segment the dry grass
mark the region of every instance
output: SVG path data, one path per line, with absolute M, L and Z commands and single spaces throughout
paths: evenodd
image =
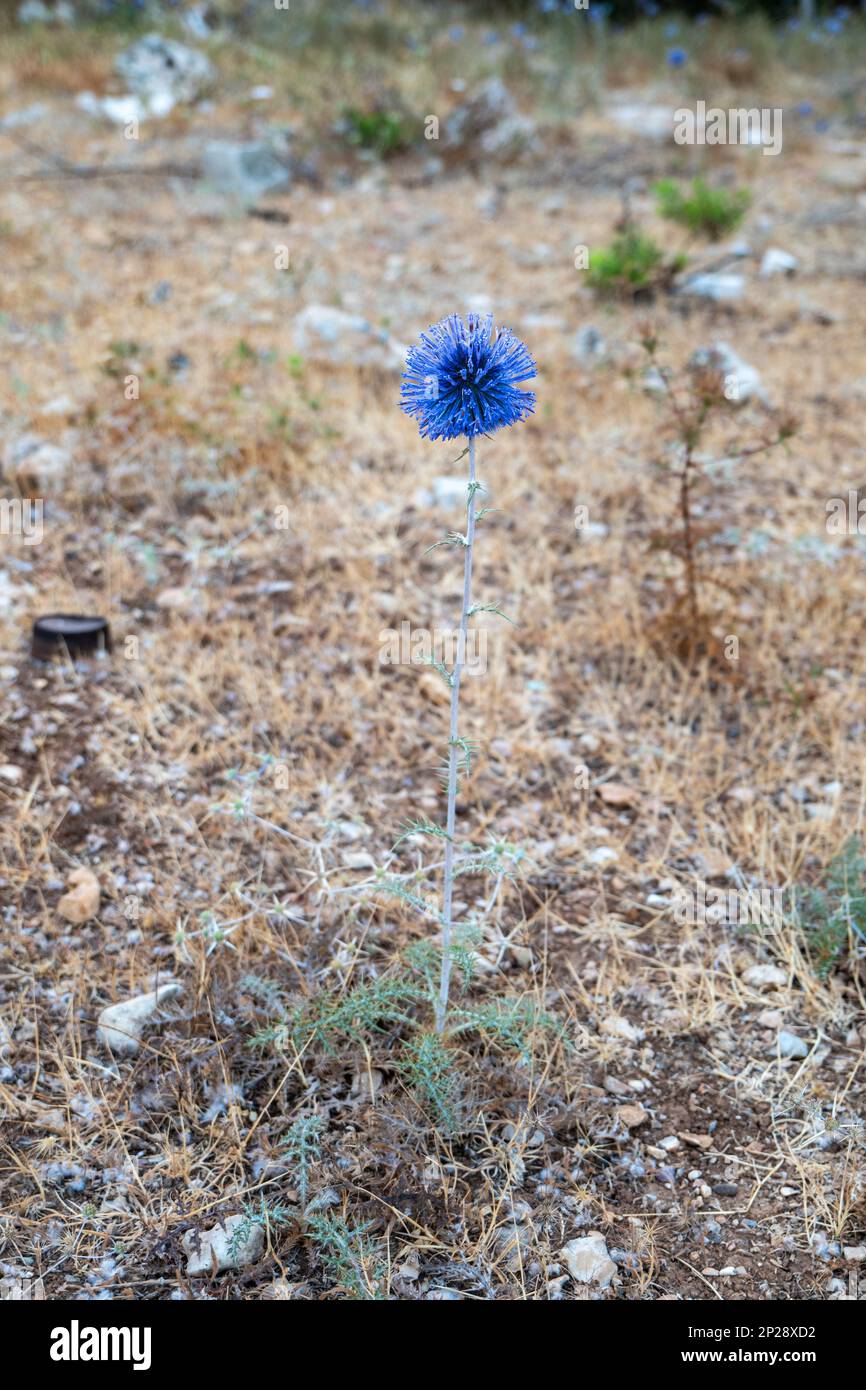
M 223 214 L 194 186 L 49 180 L 11 186 L 5 202 L 17 278 L 5 284 L 0 358 L 7 439 L 30 430 L 72 452 L 69 486 L 46 491 L 45 540 L 27 550 L 5 540 L 0 762 L 21 768 L 20 781 L 1 781 L 4 931 L 1 961 L 3 1263 L 41 1272 L 49 1298 L 107 1289 L 115 1297 L 358 1297 L 581 1298 L 558 1254 L 565 1240 L 598 1228 L 619 1260 L 618 1298 L 820 1298 L 849 1264 L 821 1241 L 862 1242 L 863 990 L 856 952 L 820 979 L 803 936 L 777 917 L 759 929 L 680 924 L 658 899 L 695 880 L 782 889 L 812 881 L 863 823 L 861 547 L 826 537 L 825 500 L 857 485 L 862 472 L 863 314 L 857 195 L 820 183 L 829 156 L 808 133 L 776 160 L 729 152 L 726 166 L 755 193 L 745 235 L 795 251 L 802 266 L 794 281 L 751 281 L 746 300 L 731 313 L 652 306 L 663 358 L 682 371 L 692 350 L 721 336 L 760 368 L 773 404 L 801 421 L 786 449 L 716 467 L 699 497 L 712 537 L 700 602 L 715 638 L 739 637 L 739 662 L 677 661 L 671 619 L 683 566 L 651 538 L 677 526 L 672 431 L 664 408 L 641 389 L 643 310 L 596 305 L 573 268 L 573 245 L 608 240 L 620 209 L 620 170 L 681 171 L 663 147 L 633 147 L 596 111 L 583 144 L 553 119 L 551 160 L 426 180 L 413 155 L 362 181 L 268 199 L 285 224 Z M 530 869 L 490 907 L 467 999 L 519 998 L 555 1016 L 562 1035 L 537 1028 L 524 1061 L 475 1033 L 452 1039 L 461 1120 L 453 1135 L 436 1126 L 401 1068 L 406 1027 L 299 1053 L 249 1043 L 283 1008 L 393 976 L 398 955 L 435 928 L 380 892 L 356 854 L 382 866 L 406 818 L 437 815 L 445 714 L 434 687 L 414 669 L 379 665 L 383 629 L 452 627 L 460 590 L 452 555 L 424 550 L 456 517 L 415 500 L 460 450 L 424 445 L 398 410 L 393 372 L 298 357 L 291 323 L 305 303 L 335 303 L 385 326 L 399 339 L 479 295 L 529 343 L 540 364 L 538 415 L 478 450 L 493 507 L 478 538 L 478 592 L 516 620 L 489 629 L 489 672 L 466 685 L 465 726 L 482 751 L 459 805 L 461 835 L 482 845 L 488 833 L 525 847 Z M 33 667 L 25 655 L 31 616 L 66 609 L 104 612 L 114 629 L 115 656 L 93 667 Z M 239 1273 L 189 1280 L 179 1238 L 249 1205 L 268 1226 L 262 1260 Z M 280 1147 L 294 1119 L 313 1113 L 325 1122 L 310 1189 L 327 1215 L 367 1232 L 348 1269 L 302 1219 L 297 1178 Z M 170 976 L 184 986 L 132 1061 L 114 1063 L 95 1041 L 100 1008 Z M 234 100 L 143 134 L 143 158 L 183 158 L 203 131 L 242 129 Z M 38 139 L 49 145 L 62 115 L 68 158 L 124 158 L 120 137 L 95 128 L 58 96 Z M 779 417 L 750 404 L 721 417 L 700 446 L 710 460 L 729 459 Z M 98 918 L 72 928 L 55 910 L 69 871 L 84 863 L 97 871 L 103 894 Z M 8 107 L 70 86 L 38 52 L 20 78 L 1 76 Z M 588 369 L 568 355 L 575 328 L 591 319 L 609 340 L 608 359 Z M 810 1044 L 805 1061 L 774 1058 L 768 1007 Z M 288 58 L 280 71 L 289 110 L 317 65 Z M 755 962 L 780 964 L 786 982 L 766 993 L 743 980 Z M 237 782 L 272 757 L 244 815 L 233 812 Z M 465 911 L 488 901 L 489 882 L 461 879 Z M 608 533 L 580 536 L 573 523 L 579 503 Z M 4 175 L 37 167 L 4 143 Z M 666 1155 L 658 1140 L 683 1133 L 707 1138 Z M 501 185 L 498 215 L 479 212 L 479 191 Z M 274 243 L 290 245 L 292 271 L 273 271 Z M 415 843 L 392 860 L 406 874 L 422 861 Z M 201 913 L 234 927 L 217 948 Z M 642 1103 L 648 1118 L 629 1131 L 620 1108 Z M 422 79 L 435 92 L 440 70 L 421 54 Z M 141 378 L 140 400 L 123 400 L 129 371 Z M 834 221 L 815 223 L 816 186 Z M 659 236 L 649 196 L 636 207 Z

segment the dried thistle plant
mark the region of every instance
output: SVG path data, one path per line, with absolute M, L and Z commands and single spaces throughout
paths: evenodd
M 640 342 L 648 360 L 648 377 L 667 411 L 669 423 L 676 442 L 676 462 L 672 472 L 678 484 L 677 517 L 674 525 L 652 535 L 653 545 L 676 556 L 683 564 L 684 591 L 674 607 L 684 615 L 687 630 L 682 643 L 682 654 L 692 656 L 702 647 L 701 633 L 706 624 L 700 601 L 701 581 L 718 584 L 718 577 L 701 568 L 698 549 L 719 531 L 718 523 L 698 522 L 695 515 L 695 491 L 706 480 L 705 461 L 701 459 L 700 446 L 709 423 L 740 400 L 743 387 L 739 374 L 746 364 L 727 362 L 728 350 L 722 346 L 692 355 L 687 373 L 678 374 L 658 359 L 659 342 L 650 325 L 643 325 Z M 794 418 L 785 414 L 777 416 L 762 436 L 744 445 L 734 442 L 727 446 L 727 454 L 739 460 L 767 453 L 793 436 L 797 429 Z

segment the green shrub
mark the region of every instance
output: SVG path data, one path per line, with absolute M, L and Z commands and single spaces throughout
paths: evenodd
M 795 909 L 811 960 L 819 978 L 826 978 L 835 967 L 847 958 L 850 946 L 856 938 L 866 944 L 866 858 L 859 840 L 852 837 L 828 865 L 819 884 L 798 891 L 795 895 Z
M 634 228 L 629 228 L 618 236 L 608 248 L 590 252 L 588 282 L 592 287 L 602 293 L 615 294 L 632 294 L 653 289 L 668 282 L 673 274 L 685 264 L 686 258 L 680 255 L 669 261 L 655 241 Z
M 405 149 L 412 143 L 413 131 L 411 123 L 403 114 L 389 110 L 362 111 L 356 108 L 348 108 L 344 114 L 350 142 L 383 158 Z
M 741 221 L 751 202 L 751 196 L 747 190 L 711 186 L 698 177 L 693 182 L 690 190 L 685 190 L 673 180 L 663 180 L 654 186 L 659 214 L 684 226 L 693 234 L 706 236 L 715 241 L 732 231 Z

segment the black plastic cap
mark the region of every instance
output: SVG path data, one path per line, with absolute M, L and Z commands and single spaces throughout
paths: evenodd
M 108 622 L 104 618 L 67 614 L 52 614 L 38 618 L 33 625 L 31 656 L 36 660 L 45 660 L 68 653 L 71 658 L 88 657 L 112 650 Z

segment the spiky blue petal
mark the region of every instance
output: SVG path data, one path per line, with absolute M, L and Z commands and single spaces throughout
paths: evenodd
M 487 434 L 518 422 L 534 411 L 536 393 L 518 389 L 518 384 L 536 376 L 536 365 L 524 344 L 506 327 L 494 332 L 492 315 L 468 315 L 466 321 L 455 313 L 429 328 L 409 350 L 401 386 L 401 409 L 417 419 L 421 436 L 433 440 Z

